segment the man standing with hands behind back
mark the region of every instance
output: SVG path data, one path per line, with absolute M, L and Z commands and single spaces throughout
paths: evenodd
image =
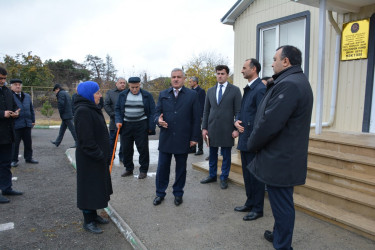
M 225 65 L 219 65 L 215 67 L 216 73 L 217 83 L 213 88 L 208 89 L 205 103 L 202 126 L 202 135 L 205 140 L 208 135 L 209 147 L 209 176 L 202 180 L 201 183 L 204 184 L 212 182 L 216 182 L 217 178 L 218 148 L 221 147 L 221 152 L 223 156 L 222 167 L 221 166 L 222 173 L 220 177 L 221 183 L 220 182 L 221 189 L 225 189 L 228 187 L 227 180 L 229 175 L 231 164 L 231 149 L 234 144 L 234 138 L 238 137 L 238 132 L 234 126 L 234 120 L 241 108 L 241 92 L 239 88 L 227 82 L 229 75 L 229 68 Z
M 256 153 L 254 160 L 248 166 L 251 173 L 260 181 L 267 185 L 268 196 L 275 222 L 272 231 L 265 231 L 264 236 L 268 241 L 273 242 L 274 249 L 291 249 L 292 240 L 295 218 L 295 211 L 293 197 L 294 186 L 305 184 L 307 169 L 307 158 L 311 117 L 313 102 L 313 95 L 310 84 L 301 68 L 302 56 L 300 50 L 294 46 L 286 45 L 277 48 L 272 66 L 275 73 L 272 77 L 275 83 L 267 84 L 268 90 L 258 108 L 254 123 L 254 129 L 247 143 L 248 150 Z
M 235 125 L 239 132 L 239 138 L 237 148 L 240 152 L 241 156 L 242 168 L 244 181 L 247 199 L 244 205 L 236 207 L 234 210 L 238 212 L 250 212 L 242 219 L 246 221 L 253 220 L 263 216 L 264 199 L 265 185 L 254 177 L 247 168 L 247 165 L 253 160 L 255 153 L 247 151 L 247 141 L 253 129 L 254 121 L 257 109 L 265 93 L 266 89 L 265 85 L 262 82 L 258 75 L 261 69 L 260 63 L 256 59 L 252 58 L 245 61 L 241 72 L 248 83 L 244 89 L 244 92 L 241 105 L 241 110 L 236 118 Z
M 197 104 L 198 100 L 198 96 L 196 92 L 184 87 L 185 75 L 182 69 L 176 68 L 171 71 L 171 83 L 172 87 L 160 92 L 156 109 L 155 120 L 160 128 L 159 151 L 159 157 L 156 178 L 156 196 L 153 202 L 155 206 L 161 204 L 166 194 L 166 190 L 168 186 L 169 180 L 171 160 L 173 154 L 176 162 L 175 181 L 173 186 L 174 204 L 178 207 L 183 201 L 184 188 L 186 180 L 186 172 L 188 154 L 190 147 L 196 145 L 198 140 L 200 128 L 200 122 L 199 109 Z
M 7 72 L 4 68 L 0 67 L 0 189 L 2 190 L 2 194 L 0 197 L 0 203 L 9 203 L 9 199 L 8 199 L 2 195 L 21 195 L 24 193 L 12 189 L 12 175 L 11 168 L 12 146 L 15 137 L 14 126 L 14 119 L 18 117 L 20 109 L 19 109 L 14 100 L 12 92 L 5 85 L 6 80 L 7 76 Z

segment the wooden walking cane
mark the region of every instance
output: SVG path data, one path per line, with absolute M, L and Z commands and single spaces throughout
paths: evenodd
M 117 130 L 115 141 L 114 148 L 113 147 L 113 152 L 111 160 L 110 169 L 110 174 L 111 174 L 113 163 L 116 151 L 117 144 L 120 128 L 121 130 L 122 124 L 120 124 L 118 129 Z

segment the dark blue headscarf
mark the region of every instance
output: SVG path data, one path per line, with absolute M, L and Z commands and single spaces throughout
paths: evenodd
M 77 93 L 81 96 L 95 103 L 94 95 L 99 89 L 99 85 L 95 82 L 91 81 L 87 81 L 79 84 L 77 88 Z

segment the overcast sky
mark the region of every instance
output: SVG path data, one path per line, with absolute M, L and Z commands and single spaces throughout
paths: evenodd
M 153 78 L 160 76 L 168 76 L 173 68 L 182 66 L 195 55 L 208 51 L 217 53 L 229 59 L 231 70 L 233 65 L 234 37 L 232 26 L 222 24 L 220 20 L 237 0 L 86 0 L 2 0 L 1 12 L 2 23 L 0 45 L 0 57 L 2 62 L 4 55 L 14 56 L 18 53 L 26 54 L 31 50 L 33 55 L 39 55 L 43 61 L 50 59 L 56 61 L 62 59 L 72 59 L 80 63 L 84 62 L 85 56 L 89 54 L 95 55 L 104 59 L 107 54 L 111 56 L 119 75 L 127 77 L 145 71 Z

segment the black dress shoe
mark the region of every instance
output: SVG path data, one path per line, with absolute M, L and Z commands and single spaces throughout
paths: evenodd
M 241 212 L 250 212 L 252 208 L 253 207 L 249 207 L 245 205 L 243 206 L 238 206 L 234 208 L 234 211 Z
M 211 177 L 209 176 L 199 182 L 202 184 L 205 184 L 213 182 L 216 182 L 217 180 L 217 178 L 215 177 Z
M 109 220 L 102 217 L 98 215 L 95 219 L 94 221 L 98 224 L 108 224 L 109 222 Z
M 147 177 L 147 173 L 140 172 L 139 177 L 138 175 L 138 179 L 145 179 Z
M 2 194 L 4 195 L 13 196 L 18 195 L 22 195 L 23 193 L 24 192 L 20 192 L 12 189 L 13 190 L 7 191 L 3 191 Z
M 56 147 L 60 146 L 58 145 L 60 144 L 55 141 L 51 141 L 51 143 L 55 145 Z
M 208 155 L 205 159 L 207 162 L 209 160 L 209 156 Z
M 183 201 L 182 197 L 178 196 L 175 196 L 174 203 L 177 207 L 178 206 L 182 204 L 183 202 Z
M 38 161 L 34 159 L 29 159 L 31 160 L 26 160 L 26 163 L 36 164 L 40 163 Z
M 160 205 L 164 199 L 164 197 L 160 197 L 158 196 L 154 199 L 153 203 L 155 206 Z
M 220 185 L 221 189 L 227 189 L 228 187 L 227 179 L 223 180 L 222 179 Z
M 11 201 L 5 197 L 1 195 L 0 196 L 0 203 L 8 203 Z
M 198 150 L 195 154 L 196 156 L 201 155 L 203 154 L 203 150 Z
M 95 234 L 100 234 L 104 232 L 98 227 L 97 226 L 95 222 L 90 222 L 92 223 L 86 223 L 88 224 L 84 223 L 83 226 L 83 227 L 85 230 Z
M 249 213 L 245 216 L 243 218 L 244 221 L 248 221 L 255 220 L 261 217 L 263 217 L 263 213 L 249 212 L 251 213 Z
M 18 166 L 18 162 L 14 161 L 11 162 L 11 167 L 17 167 Z
M 133 171 L 130 171 L 126 170 L 121 176 L 123 177 L 132 176 L 133 175 Z
M 274 236 L 273 238 L 273 232 L 272 232 L 268 230 L 266 230 L 264 234 L 264 238 L 268 241 L 272 243 L 273 243 Z

